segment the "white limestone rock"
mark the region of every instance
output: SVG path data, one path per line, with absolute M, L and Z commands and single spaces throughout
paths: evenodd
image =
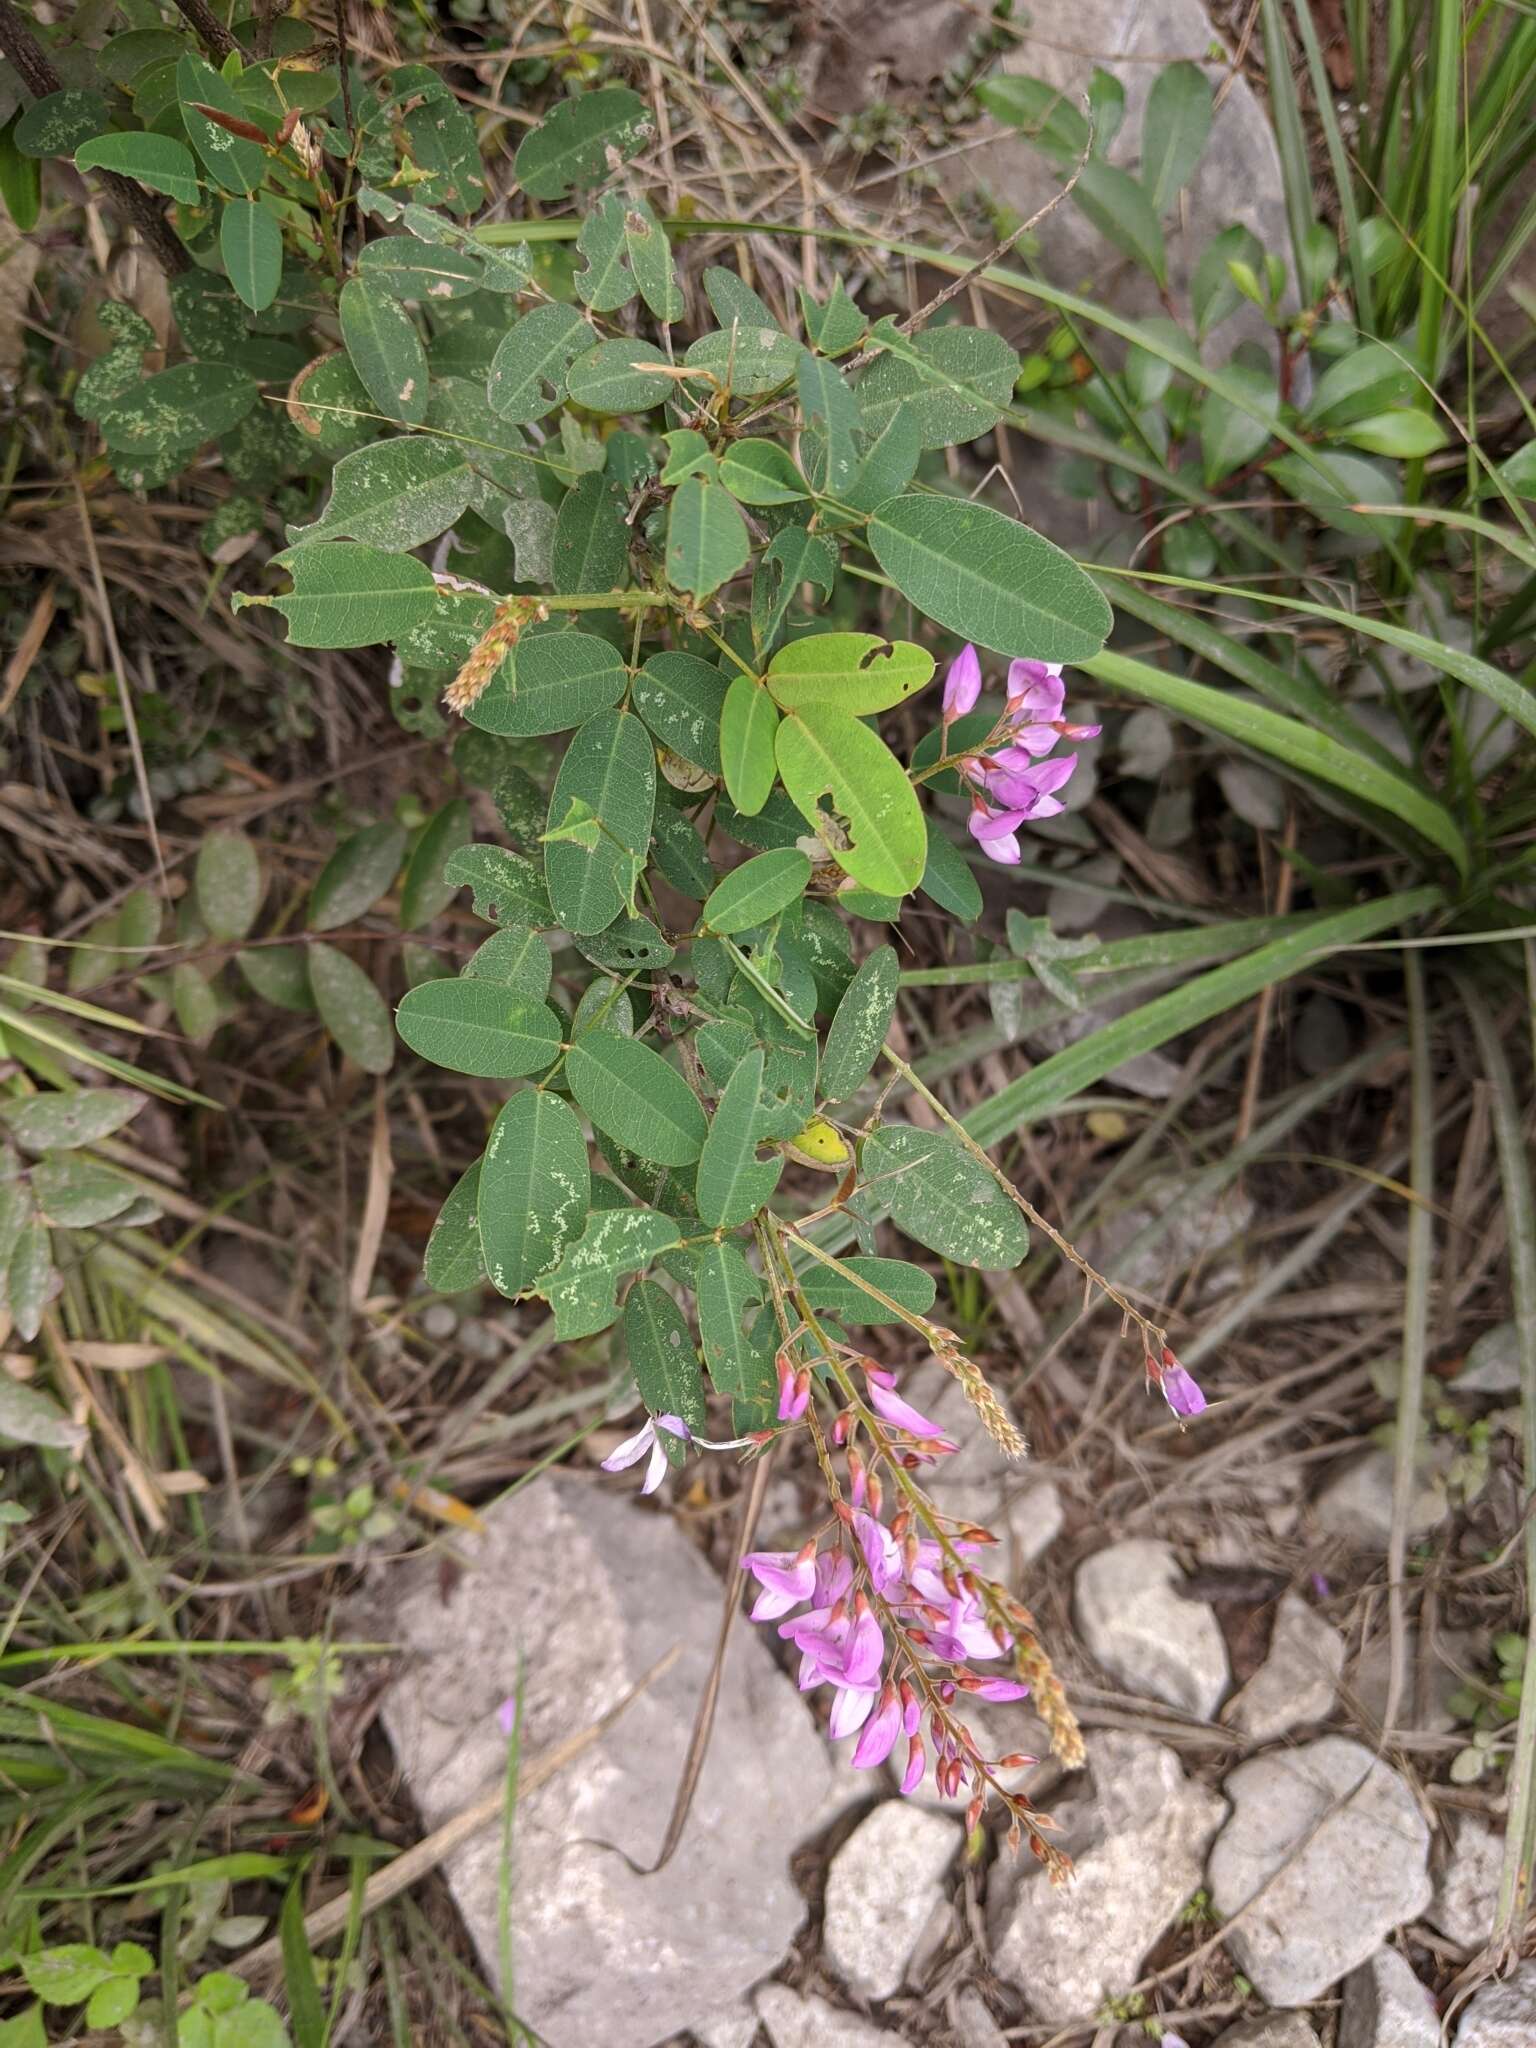
M 1182 1598 L 1177 1589 L 1185 1578 L 1171 1545 L 1157 1539 L 1126 1539 L 1092 1555 L 1079 1567 L 1075 1584 L 1075 1616 L 1086 1647 L 1098 1663 L 1133 1694 L 1157 1698 L 1200 1720 L 1211 1719 L 1231 1682 L 1224 1638 L 1211 1608 L 1204 1602 Z

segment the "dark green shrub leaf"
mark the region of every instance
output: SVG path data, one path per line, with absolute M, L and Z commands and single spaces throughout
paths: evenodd
M 97 422 L 112 451 L 154 464 L 173 463 L 209 439 L 232 429 L 256 404 L 259 394 L 257 383 L 237 367 L 209 362 L 185 362 L 149 376 L 99 408 Z
M 548 993 L 552 977 L 552 962 L 549 949 L 539 934 L 527 926 L 511 924 L 496 932 L 480 946 L 462 970 L 465 976 L 484 979 L 505 990 L 540 1004 Z
M 709 1128 L 701 1105 L 678 1071 L 645 1043 L 591 1032 L 575 1045 L 565 1064 L 572 1094 L 596 1128 L 639 1157 L 664 1166 L 687 1166 L 699 1158 Z
M 23 110 L 11 134 L 14 147 L 22 156 L 35 159 L 72 156 L 81 145 L 100 135 L 111 119 L 104 99 L 93 91 L 69 88 L 45 95 Z
M 750 555 L 749 533 L 734 499 L 718 484 L 696 476 L 687 479 L 673 492 L 667 527 L 666 575 L 673 587 L 701 597 L 709 595 L 744 567 Z
M 669 358 L 651 344 L 627 337 L 600 343 L 572 361 L 567 374 L 568 393 L 573 402 L 597 413 L 614 414 L 647 411 L 664 402 L 675 390 Z M 653 374 L 658 366 L 666 375 Z
M 723 1090 L 700 1156 L 696 1184 L 696 1195 L 701 1219 L 712 1228 L 731 1228 L 746 1223 L 772 1196 L 785 1162 L 779 1153 L 760 1161 L 757 1148 L 766 1131 L 760 1099 L 764 1065 L 763 1049 L 755 1047 L 741 1059 Z M 771 860 L 782 856 L 766 855 L 760 858 Z
M 312 1015 L 315 1004 L 309 981 L 306 949 L 295 944 L 245 948 L 235 955 L 235 962 L 243 979 L 261 999 L 289 1012 Z
M 730 445 L 720 457 L 719 480 L 731 494 L 741 502 L 757 506 L 772 506 L 804 499 L 808 494 L 808 488 L 788 451 L 777 443 L 761 439 L 747 438 Z
M 59 1228 L 84 1228 L 96 1226 L 118 1216 L 138 1198 L 139 1190 L 134 1183 L 111 1169 L 66 1155 L 42 1160 L 31 1174 L 32 1191 L 45 1222 Z
M 430 613 L 438 599 L 432 572 L 419 560 L 357 543 L 334 541 L 289 549 L 273 558 L 273 566 L 287 571 L 294 585 L 290 594 L 271 598 L 236 597 L 235 610 L 249 603 L 269 603 L 286 617 L 290 645 L 322 648 L 354 647 L 397 640 Z
M 475 491 L 475 475 L 455 444 L 422 436 L 399 436 L 377 441 L 343 456 L 334 469 L 330 497 L 322 515 L 310 525 L 288 527 L 289 541 L 306 544 L 344 537 L 392 552 L 407 552 L 446 531 L 464 513 Z
M 575 727 L 618 702 L 628 681 L 628 671 L 613 645 L 595 635 L 576 630 L 525 635 L 503 660 L 489 686 L 466 714 L 471 724 L 487 732 L 518 738 L 534 737 Z
M 186 52 L 178 59 L 175 69 L 175 89 L 187 135 L 214 181 L 229 193 L 252 194 L 262 186 L 267 172 L 267 154 L 263 146 L 226 129 L 200 110 L 206 106 L 247 126 L 251 120 L 247 108 L 227 81 L 200 57 Z
M 545 880 L 533 862 L 497 845 L 462 845 L 448 856 L 442 871 L 443 882 L 455 891 L 466 884 L 472 888 L 474 909 L 477 915 L 494 922 L 512 921 L 545 928 L 554 922 Z
M 820 1063 L 819 1091 L 824 1101 L 839 1102 L 847 1099 L 865 1082 L 886 1039 L 894 1012 L 899 984 L 899 963 L 894 947 L 880 946 L 862 963 L 841 1000 L 828 1031 Z
M 432 1228 L 423 1260 L 423 1273 L 428 1286 L 443 1294 L 462 1293 L 483 1283 L 487 1277 L 480 1239 L 478 1216 L 478 1194 L 481 1163 L 478 1159 L 464 1172 L 445 1201 Z
M 610 173 L 610 150 L 624 161 L 638 153 L 654 135 L 654 121 L 644 101 L 627 87 L 615 86 L 578 94 L 560 103 L 519 145 L 513 165 L 514 178 L 528 196 L 543 201 L 560 200 L 576 189 L 600 182 Z
M 921 448 L 933 448 L 969 441 L 990 430 L 1012 402 L 1019 366 L 1018 353 L 995 331 L 956 324 L 935 328 L 909 338 L 899 334 L 890 320 L 876 327 L 871 341 L 886 350 L 862 375 L 857 390 L 858 413 L 865 430 L 878 436 L 885 432 L 899 413 L 909 417 L 917 431 Z
M 673 1298 L 654 1281 L 641 1280 L 631 1289 L 626 1301 L 623 1319 L 626 1350 L 640 1396 L 649 1414 L 676 1415 L 698 1434 L 705 1430 L 705 1404 L 701 1365 L 688 1323 Z M 681 1465 L 686 1454 L 683 1442 L 665 1430 L 659 1436 L 673 1465 Z
M 199 193 L 196 162 L 186 145 L 170 136 L 146 131 L 94 136 L 76 148 L 74 160 L 79 171 L 106 170 L 132 179 L 183 204 L 195 204 Z
M 423 828 L 410 854 L 401 888 L 399 919 L 401 931 L 416 931 L 433 919 L 451 902 L 460 884 L 448 882 L 444 871 L 447 860 L 455 851 L 471 842 L 473 830 L 468 802 L 457 797 L 441 807 Z
M 651 731 L 671 752 L 712 776 L 721 773 L 720 724 L 729 685 L 719 671 L 695 655 L 665 651 L 650 657 L 634 679 L 631 703 Z
M 818 1263 L 810 1266 L 799 1281 L 809 1305 L 848 1324 L 887 1324 L 899 1322 L 901 1317 L 862 1289 L 849 1274 L 858 1276 L 912 1314 L 927 1315 L 934 1305 L 937 1289 L 934 1277 L 921 1268 L 897 1259 L 853 1256 L 841 1260 L 846 1272 L 837 1272 Z
M 983 899 L 979 885 L 967 861 L 932 815 L 924 813 L 928 855 L 919 887 L 945 910 L 967 922 L 974 921 L 983 911 Z
M 326 943 L 316 942 L 309 950 L 310 983 L 321 1019 L 343 1052 L 367 1073 L 380 1074 L 388 1071 L 394 1059 L 394 1038 L 389 1011 L 370 977 L 347 956 Z
M 562 501 L 556 521 L 552 557 L 551 582 L 559 593 L 598 592 L 622 587 L 628 582 L 628 552 L 631 535 L 625 521 L 622 489 L 600 469 L 582 476 Z
M 1201 406 L 1200 429 L 1204 481 L 1209 488 L 1251 460 L 1269 445 L 1279 413 L 1279 391 L 1272 373 L 1235 358 L 1227 364 L 1223 373 L 1226 380 L 1242 389 L 1254 410 L 1243 410 L 1214 390 L 1207 392 Z
M 277 296 L 282 275 L 283 251 L 281 230 L 275 217 L 256 201 L 233 198 L 225 203 L 220 226 L 220 252 L 227 273 L 241 301 L 254 312 L 262 312 Z
M 356 268 L 358 276 L 379 283 L 401 300 L 438 302 L 465 297 L 482 287 L 485 267 L 473 251 L 427 242 L 403 233 L 365 244 L 358 253 Z
M 428 981 L 407 993 L 396 1010 L 396 1026 L 402 1040 L 418 1055 L 452 1071 L 487 1078 L 514 1078 L 543 1071 L 558 1057 L 561 1026 L 553 1011 L 541 1002 L 529 1000 L 485 977 L 461 977 Z
M 1020 1212 L 991 1176 L 950 1133 L 889 1124 L 872 1134 L 862 1145 L 861 1185 L 877 1184 L 876 1192 L 899 1228 L 919 1243 L 956 1263 L 990 1271 L 1011 1270 L 1025 1257 L 1028 1235 Z
M 765 923 L 802 895 L 811 877 L 811 862 L 797 848 L 762 853 L 722 878 L 704 905 L 701 923 L 718 934 L 730 935 Z
M 859 403 L 841 372 L 829 360 L 801 351 L 796 368 L 797 393 L 809 434 L 801 452 L 809 479 L 816 490 L 838 498 L 853 481 L 857 465 L 855 431 L 860 421 Z
M 990 507 L 913 494 L 894 499 L 874 513 L 867 532 L 877 560 L 899 589 L 922 613 L 962 638 L 1007 655 L 1064 663 L 1080 661 L 1097 652 L 1107 638 L 1112 621 L 1109 606 L 1095 585 L 1070 557 L 1042 536 Z
M 386 893 L 399 871 L 408 838 L 405 829 L 391 822 L 381 822 L 356 832 L 340 844 L 331 855 L 316 882 L 310 898 L 309 923 L 311 930 L 324 931 L 344 926 L 368 910 Z
M 592 344 L 592 329 L 576 309 L 560 303 L 533 308 L 509 329 L 495 349 L 488 380 L 488 400 L 496 415 L 511 424 L 528 424 L 546 417 L 566 396 L 566 375 L 572 361 Z
M 539 1089 L 517 1091 L 498 1113 L 481 1165 L 477 1204 L 480 1239 L 486 1270 L 495 1288 L 504 1295 L 515 1296 L 553 1265 L 586 1220 L 590 1198 L 590 1171 L 580 1123 L 568 1103 Z
M 643 1269 L 658 1254 L 676 1245 L 680 1234 L 675 1221 L 650 1209 L 625 1207 L 592 1214 L 580 1242 L 570 1247 L 557 1270 L 544 1279 L 538 1290 L 554 1311 L 557 1340 L 568 1341 L 595 1334 L 609 1327 L 617 1318 L 616 1281 L 625 1274 Z
M 356 276 L 342 286 L 338 307 L 343 338 L 353 367 L 377 409 L 392 420 L 419 425 L 426 417 L 429 396 L 427 360 L 422 342 L 411 319 L 396 297 L 381 284 Z

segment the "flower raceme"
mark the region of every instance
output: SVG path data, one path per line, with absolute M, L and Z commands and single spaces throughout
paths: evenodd
M 1065 808 L 1058 794 L 1075 771 L 1077 756 L 1073 752 L 1047 759 L 1061 739 L 1084 740 L 1098 736 L 1099 725 L 1069 722 L 1065 717 L 1065 694 L 1060 665 L 1016 658 L 1009 666 L 1005 713 L 984 747 L 966 758 L 960 771 L 973 790 L 969 829 L 987 856 L 1002 865 L 1016 865 L 1022 856 L 1016 829 L 1025 822 L 1055 816 Z M 982 690 L 982 671 L 976 649 L 968 644 L 948 667 L 943 692 L 943 726 L 974 709 Z

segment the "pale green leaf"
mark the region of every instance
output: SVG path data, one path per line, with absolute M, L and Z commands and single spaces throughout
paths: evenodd
M 194 875 L 198 908 L 211 936 L 229 943 L 245 938 L 254 923 L 262 895 L 262 876 L 259 856 L 253 842 L 246 836 L 229 830 L 209 834 L 199 851 Z
M 675 1221 L 648 1208 L 625 1207 L 592 1214 L 581 1240 L 567 1250 L 558 1268 L 541 1282 L 539 1290 L 554 1310 L 557 1340 L 564 1342 L 595 1334 L 609 1327 L 619 1315 L 614 1291 L 619 1277 L 647 1266 L 657 1254 L 676 1245 L 680 1232 Z
M 625 86 L 610 86 L 576 94 L 558 103 L 544 121 L 522 138 L 512 168 L 517 185 L 530 197 L 544 202 L 562 199 L 573 190 L 602 181 L 610 172 L 612 151 L 625 161 L 647 145 L 654 133 L 654 120 L 643 99 Z
M 1141 178 L 1156 215 L 1161 217 L 1171 210 L 1180 191 L 1189 183 L 1203 155 L 1213 119 L 1213 90 L 1204 72 L 1192 61 L 1179 61 L 1160 69 L 1153 81 L 1142 121 Z
M 902 896 L 918 884 L 926 861 L 926 842 L 922 814 L 912 785 L 901 766 L 875 733 L 848 714 L 809 704 L 780 723 L 775 739 L 775 758 L 786 790 L 813 828 L 819 830 L 823 795 L 831 799 L 826 807 L 843 819 L 850 844 L 837 850 L 838 863 L 862 886 L 883 895 Z
M 343 1052 L 367 1073 L 380 1074 L 388 1071 L 394 1059 L 394 1038 L 389 1011 L 372 980 L 353 960 L 328 944 L 318 941 L 309 950 L 310 983 L 321 1019 Z
M 670 374 L 655 375 L 657 368 L 668 374 L 672 367 L 668 357 L 651 344 L 627 337 L 600 343 L 570 363 L 566 380 L 571 401 L 597 413 L 614 414 L 649 411 L 675 394 L 676 386 Z
M 857 717 L 882 711 L 905 701 L 932 679 L 935 665 L 931 652 L 910 642 L 889 640 L 877 634 L 843 632 L 814 635 L 792 641 L 774 655 L 767 672 L 767 686 L 781 709 L 792 710 L 808 704 L 821 704 Z
M 726 788 L 738 812 L 751 817 L 762 810 L 773 788 L 776 773 L 775 742 L 780 716 L 769 692 L 748 675 L 739 674 L 732 679 L 722 707 L 720 734 L 720 760 Z
M 445 1295 L 463 1292 L 480 1285 L 487 1277 L 479 1230 L 478 1197 L 481 1162 L 477 1159 L 462 1175 L 446 1199 L 431 1230 L 423 1261 L 423 1274 L 428 1286 Z
M 572 361 L 592 344 L 592 330 L 576 308 L 559 303 L 535 307 L 512 326 L 498 344 L 489 370 L 488 401 L 499 418 L 511 424 L 528 424 L 546 417 L 566 396 L 566 375 Z
M 488 732 L 515 738 L 535 737 L 575 727 L 617 703 L 628 682 L 628 671 L 613 645 L 594 634 L 562 630 L 524 636 L 503 659 L 488 687 L 465 714 L 470 723 Z
M 472 841 L 472 825 L 469 804 L 457 797 L 441 807 L 423 828 L 411 852 L 401 886 L 399 918 L 401 931 L 416 931 L 433 919 L 452 901 L 459 885 L 447 881 L 444 871 L 449 856 Z
M 0 1123 L 24 1150 L 35 1153 L 79 1147 L 97 1142 L 125 1126 L 144 1105 L 145 1097 L 132 1091 L 88 1088 L 38 1094 L 0 1103 Z
M 749 535 L 741 514 L 731 495 L 718 484 L 697 476 L 686 479 L 673 493 L 668 518 L 665 574 L 673 587 L 700 597 L 709 595 L 746 565 L 750 551 Z
M 895 1224 L 919 1243 L 960 1265 L 991 1271 L 1012 1270 L 1025 1256 L 1028 1240 L 1023 1216 L 992 1176 L 948 1130 L 929 1131 L 887 1124 L 865 1140 L 861 1155 L 861 1185 L 873 1185 Z
M 273 557 L 273 566 L 288 571 L 293 587 L 288 596 L 236 598 L 235 610 L 252 603 L 269 603 L 287 619 L 290 645 L 320 648 L 354 647 L 396 640 L 428 616 L 437 603 L 437 588 L 428 565 L 408 555 L 393 554 L 359 543 L 334 541 L 292 548 Z
M 287 527 L 289 542 L 307 544 L 343 537 L 391 552 L 407 552 L 447 531 L 469 506 L 476 484 L 474 471 L 454 443 L 421 436 L 400 436 L 376 441 L 343 456 L 332 473 L 330 497 L 322 514 L 309 525 Z

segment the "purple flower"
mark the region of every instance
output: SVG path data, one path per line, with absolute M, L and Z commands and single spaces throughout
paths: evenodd
M 945 677 L 942 705 L 945 722 L 967 714 L 974 709 L 981 691 L 982 678 L 979 660 L 975 647 L 968 643 L 950 664 Z
M 866 1369 L 867 1395 L 871 1408 L 887 1423 L 920 1439 L 945 1439 L 942 1427 L 920 1413 L 895 1392 L 895 1376 L 882 1368 Z
M 882 1594 L 901 1579 L 903 1561 L 900 1547 L 887 1527 L 867 1511 L 856 1511 L 853 1516 L 853 1527 L 875 1589 Z
M 1064 705 L 1064 686 L 1061 681 L 1061 664 L 1048 664 L 1026 659 L 1015 659 L 1010 663 L 1006 692 L 1008 713 L 1016 721 L 1026 719 L 1050 723 L 1062 717 Z
M 805 1413 L 810 1401 L 810 1373 L 808 1368 L 795 1369 L 792 1363 L 781 1353 L 776 1361 L 779 1383 L 778 1419 L 782 1422 L 796 1421 Z
M 1016 1701 L 1028 1697 L 1030 1690 L 1028 1685 L 1019 1681 L 997 1677 L 985 1677 L 964 1688 L 975 1697 L 997 1703 Z
M 888 1682 L 880 1694 L 879 1706 L 872 1719 L 867 1720 L 851 1758 L 852 1766 L 857 1769 L 871 1768 L 885 1761 L 894 1746 L 901 1729 L 902 1712 L 895 1688 Z
M 874 1709 L 876 1694 L 874 1687 L 864 1689 L 842 1688 L 837 1691 L 829 1714 L 828 1733 L 831 1740 L 840 1740 L 862 1727 Z
M 627 1469 L 649 1453 L 650 1460 L 641 1490 L 642 1494 L 650 1494 L 660 1485 L 668 1466 L 668 1453 L 657 1432 L 663 1431 L 685 1442 L 690 1441 L 691 1433 L 686 1423 L 675 1415 L 661 1414 L 648 1418 L 640 1431 L 620 1444 L 610 1456 L 602 1461 L 601 1469 L 611 1472 Z
M 988 779 L 987 795 L 1007 809 L 1018 809 L 1022 817 L 1033 818 L 1055 816 L 1065 808 L 1054 794 L 1072 778 L 1078 758 L 1074 753 L 1016 767 L 1003 762 L 1002 770 Z
M 755 1577 L 762 1588 L 749 1617 L 754 1621 L 776 1619 L 810 1598 L 815 1590 L 817 1563 L 813 1546 L 809 1544 L 799 1552 L 753 1552 L 743 1557 L 741 1566 Z
M 926 1753 L 920 1736 L 914 1732 L 909 1739 L 907 1763 L 900 1786 L 902 1796 L 910 1796 L 922 1782 L 926 1767 Z
M 1207 1407 L 1206 1397 L 1195 1379 L 1182 1365 L 1176 1363 L 1163 1369 L 1161 1376 L 1161 1390 L 1172 1412 L 1180 1418 L 1189 1418 L 1202 1413 Z
M 518 1716 L 518 1704 L 515 1696 L 510 1696 L 502 1701 L 497 1711 L 497 1722 L 502 1734 L 510 1740 L 516 1731 Z

